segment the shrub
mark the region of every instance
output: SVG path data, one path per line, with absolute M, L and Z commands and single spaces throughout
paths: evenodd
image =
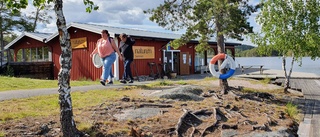
M 9 65 L 8 64 L 5 71 L 4 72 L 5 77 L 6 76 L 13 77 L 14 76 L 14 72 L 13 68 Z
M 297 116 L 298 112 L 297 106 L 295 105 L 291 102 L 289 102 L 286 106 L 286 111 L 291 118 L 295 118 Z

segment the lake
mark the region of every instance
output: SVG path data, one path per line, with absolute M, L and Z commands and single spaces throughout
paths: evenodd
M 271 69 L 278 70 L 282 70 L 282 58 L 280 57 L 236 57 L 235 61 L 237 66 L 238 66 L 239 63 L 241 66 L 260 65 L 264 65 L 263 69 Z M 317 59 L 313 61 L 310 57 L 303 57 L 302 60 L 302 64 L 300 67 L 299 64 L 300 63 L 294 62 L 293 69 L 294 72 L 301 72 L 312 73 L 320 75 L 320 59 Z M 291 65 L 291 62 L 292 58 L 290 57 L 289 59 L 289 56 L 286 60 L 286 66 L 287 70 L 289 70 Z

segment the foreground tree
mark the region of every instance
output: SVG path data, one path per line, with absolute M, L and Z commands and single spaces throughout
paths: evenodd
M 72 105 L 70 80 L 70 73 L 72 61 L 72 51 L 70 41 L 70 37 L 66 25 L 66 21 L 63 12 L 63 0 L 33 0 L 33 4 L 36 6 L 40 6 L 41 4 L 48 3 L 54 3 L 54 10 L 56 14 L 57 19 L 56 23 L 59 34 L 59 37 L 61 49 L 62 52 L 60 56 L 60 63 L 61 67 L 58 75 L 59 93 L 60 115 L 61 129 L 63 136 L 68 137 L 76 137 L 84 135 L 76 128 L 75 120 L 74 122 L 73 116 Z M 27 4 L 28 4 L 28 0 L 5 0 L 8 7 L 9 7 L 14 11 L 18 12 L 22 8 L 26 8 Z M 98 8 L 92 1 L 88 0 L 83 0 L 85 5 L 87 5 L 86 12 L 90 12 L 93 10 L 97 10 Z
M 285 76 L 284 92 L 287 92 L 290 84 L 290 79 L 294 62 L 302 63 L 302 57 L 306 56 L 310 56 L 313 60 L 320 55 L 320 48 L 319 44 L 320 36 L 320 24 L 319 20 L 320 14 L 320 10 L 319 8 L 320 4 L 319 0 L 310 0 L 308 1 L 296 0 L 278 1 L 270 0 L 265 0 L 264 5 L 261 11 L 257 17 L 258 22 L 261 26 L 261 32 L 253 36 L 253 43 L 257 44 L 259 48 L 260 53 L 265 54 L 270 54 L 274 50 L 279 52 L 282 56 L 282 64 Z M 287 71 L 286 66 L 286 58 L 289 52 L 292 57 L 290 68 L 288 73 Z
M 199 43 L 196 47 L 196 50 L 200 52 L 209 49 L 208 41 L 210 40 L 212 36 L 216 37 L 218 48 L 218 53 L 225 53 L 225 46 L 224 42 L 227 37 L 236 39 L 243 40 L 242 35 L 247 34 L 252 32 L 252 28 L 247 20 L 251 13 L 256 11 L 259 5 L 253 6 L 248 4 L 248 0 L 178 0 L 165 0 L 164 4 L 154 9 L 149 9 L 146 13 L 152 14 L 150 20 L 158 23 L 158 25 L 174 31 L 185 28 L 186 32 L 179 39 L 175 39 L 171 44 L 174 48 L 178 48 L 193 39 L 200 38 Z M 220 80 L 220 85 L 222 93 L 226 94 L 228 89 L 228 84 L 227 80 Z M 218 62 L 219 66 L 221 65 L 221 61 Z M 222 70 L 222 73 L 225 73 L 225 70 Z

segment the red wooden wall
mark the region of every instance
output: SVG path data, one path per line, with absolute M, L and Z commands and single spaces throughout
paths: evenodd
M 71 80 L 88 79 L 96 80 L 100 78 L 102 72 L 102 68 L 95 68 L 90 57 L 90 55 L 94 49 L 96 45 L 96 41 L 101 37 L 100 34 L 90 32 L 82 29 L 72 27 L 68 29 L 70 35 L 70 39 L 86 37 L 87 39 L 87 48 L 75 49 L 72 50 L 72 59 Z M 137 67 L 138 75 L 150 75 L 150 69 L 148 65 L 149 62 L 154 62 L 157 64 L 161 64 L 163 60 L 163 52 L 161 48 L 167 44 L 169 40 L 150 39 L 136 38 L 136 42 L 135 46 L 151 46 L 155 47 L 155 59 L 135 59 L 134 62 L 135 66 Z M 45 45 L 49 46 L 52 52 L 53 71 L 54 79 L 57 79 L 60 67 L 59 61 L 59 57 L 61 53 L 61 50 L 58 36 L 53 39 L 46 43 L 45 43 L 26 37 L 23 38 L 16 43 L 14 48 L 15 50 L 15 56 L 19 49 L 23 48 L 34 47 L 41 47 Z M 190 70 L 190 74 L 193 74 L 194 70 L 195 44 L 189 42 L 188 44 L 179 48 L 180 52 L 188 52 L 192 57 L 192 66 Z M 119 76 L 121 80 L 123 73 L 124 69 L 123 66 L 123 62 L 119 60 L 119 69 L 120 74 Z M 131 67 L 133 76 L 137 76 L 134 69 L 134 66 L 132 63 Z M 231 46 L 233 53 L 234 51 L 233 46 Z M 215 48 L 216 50 L 216 45 L 213 45 Z M 158 65 L 159 69 L 162 68 Z M 154 67 L 154 73 L 156 70 Z
M 16 56 L 19 50 L 25 48 L 31 48 L 42 47 L 46 45 L 46 44 L 37 40 L 33 39 L 29 37 L 23 37 L 22 39 L 15 43 L 14 57 L 14 61 L 18 60 L 17 59 L 17 57 Z

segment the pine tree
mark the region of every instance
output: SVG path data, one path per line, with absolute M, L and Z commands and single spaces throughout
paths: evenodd
M 248 17 L 259 8 L 259 5 L 249 5 L 248 0 L 178 0 L 167 0 L 162 4 L 154 9 L 150 9 L 144 12 L 151 14 L 150 20 L 156 22 L 158 25 L 170 30 L 175 31 L 181 29 L 186 29 L 186 32 L 179 39 L 175 39 L 171 44 L 174 48 L 178 48 L 193 39 L 200 38 L 199 43 L 196 47 L 197 52 L 204 51 L 209 49 L 208 41 L 215 35 L 218 47 L 218 53 L 225 53 L 225 38 L 232 38 L 240 40 L 244 40 L 242 36 L 244 34 L 252 33 L 253 26 L 252 28 L 249 22 L 247 22 Z M 226 94 L 228 89 L 228 84 L 227 80 L 220 80 L 220 85 L 222 93 Z M 221 65 L 221 61 L 218 62 L 219 66 Z M 225 70 L 222 70 L 222 73 L 225 73 Z

